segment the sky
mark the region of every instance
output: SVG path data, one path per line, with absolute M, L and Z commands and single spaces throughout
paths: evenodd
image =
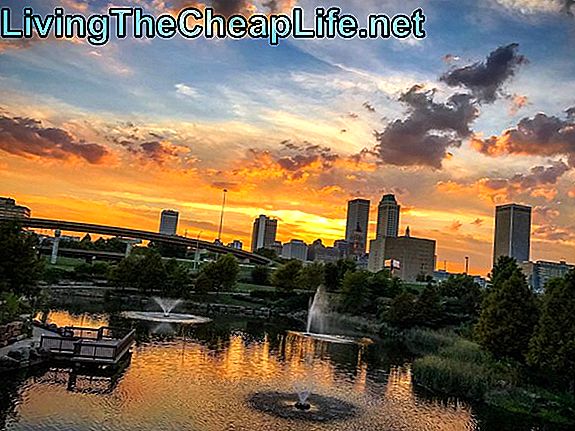
M 309 0 L 214 0 L 210 5 L 224 12 L 286 11 L 296 4 L 311 13 L 316 6 L 338 6 L 362 19 L 370 13 L 408 13 L 421 6 L 426 16 L 426 39 L 334 40 L 284 40 L 275 48 L 260 40 L 114 39 L 105 46 L 95 47 L 82 40 L 0 40 L 0 195 L 13 197 L 31 208 L 33 216 L 158 230 L 160 210 L 170 208 L 181 211 L 179 234 L 210 240 L 217 236 L 223 188 L 228 190 L 222 241 L 240 239 L 249 247 L 253 219 L 262 213 L 279 219 L 278 240 L 321 238 L 328 245 L 345 236 L 346 201 L 358 197 L 372 199 L 370 238 L 374 238 L 377 204 L 384 193 L 394 193 L 402 206 L 401 232 L 409 225 L 412 236 L 436 239 L 438 268 L 461 272 L 467 255 L 473 273 L 486 274 L 491 267 L 495 204 L 514 202 L 533 206 L 532 259 L 575 261 L 575 22 L 570 0 L 356 0 L 321 2 Z M 109 1 L 49 0 L 35 1 L 3 0 L 16 16 L 25 5 L 45 13 L 60 5 L 70 12 L 98 13 L 108 8 Z M 134 0 L 113 5 L 142 6 L 149 14 L 176 13 L 181 7 L 198 5 L 197 1 Z

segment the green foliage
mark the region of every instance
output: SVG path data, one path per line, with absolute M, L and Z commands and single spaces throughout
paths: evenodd
M 254 284 L 262 286 L 266 286 L 270 284 L 270 270 L 268 266 L 261 265 L 257 265 L 252 269 L 251 274 L 251 280 Z
M 297 279 L 297 283 L 300 289 L 311 290 L 316 290 L 324 281 L 324 265 L 320 263 L 315 262 L 305 266 L 301 269 Z
M 530 342 L 528 360 L 530 364 L 539 368 L 549 375 L 553 375 L 568 387 L 571 391 L 575 391 L 575 271 L 571 271 L 564 279 L 553 279 L 546 285 L 545 292 L 543 297 L 541 315 L 533 336 Z
M 389 270 L 384 270 L 372 275 L 368 280 L 368 284 L 373 297 L 395 298 L 397 296 L 404 290 L 400 279 L 392 276 Z
M 94 262 L 93 264 L 83 263 L 74 268 L 74 278 L 81 280 L 106 279 L 109 274 L 110 268 L 108 264 L 104 262 Z
M 203 274 L 203 280 L 199 280 L 206 285 L 208 280 L 211 285 L 211 290 L 219 291 L 231 291 L 235 287 L 239 273 L 239 264 L 233 255 L 220 255 L 216 262 L 211 262 L 202 268 L 200 276 Z
M 370 273 L 363 271 L 358 271 L 354 272 L 348 271 L 345 275 L 343 280 L 341 292 L 341 305 L 342 311 L 350 313 L 357 313 L 359 314 L 369 300 L 371 292 L 368 285 L 368 281 L 370 277 Z
M 483 293 L 481 287 L 474 281 L 473 277 L 463 274 L 459 275 L 453 275 L 439 285 L 439 292 L 442 297 L 453 299 L 452 306 L 452 312 L 461 314 L 465 314 L 472 317 L 478 316 L 480 311 L 483 298 Z
M 494 269 L 492 277 L 494 284 L 486 296 L 476 329 L 476 338 L 482 346 L 497 357 L 509 357 L 520 361 L 524 360 L 537 318 L 538 313 L 535 296 L 527 284 L 524 276 L 517 266 L 516 261 L 501 257 Z
M 385 316 L 385 320 L 391 325 L 398 328 L 409 328 L 415 325 L 416 321 L 415 307 L 417 300 L 417 296 L 410 292 L 403 292 L 393 299 Z
M 15 320 L 21 312 L 21 303 L 18 297 L 13 293 L 9 292 L 5 292 L 0 294 L 0 325 Z
M 12 292 L 19 296 L 34 297 L 38 292 L 37 283 L 43 271 L 43 264 L 36 251 L 35 247 L 38 245 L 37 238 L 34 234 L 25 232 L 16 224 L 12 223 L 0 223 L 0 292 Z
M 173 244 L 164 242 L 151 242 L 147 247 L 152 248 L 159 252 L 161 256 L 169 258 L 185 258 L 187 254 L 187 247 L 182 245 Z
M 278 256 L 275 250 L 265 248 L 261 248 L 257 250 L 254 253 L 267 258 L 271 260 L 277 260 Z
M 290 260 L 278 268 L 274 273 L 272 277 L 272 281 L 273 285 L 280 289 L 284 291 L 292 291 L 298 287 L 298 277 L 303 266 L 301 261 L 295 260 Z
M 324 269 L 324 283 L 326 287 L 327 291 L 333 292 L 337 291 L 341 289 L 344 277 L 347 272 L 355 272 L 357 269 L 357 265 L 355 261 L 347 259 L 343 259 L 333 263 L 329 263 L 325 264 Z

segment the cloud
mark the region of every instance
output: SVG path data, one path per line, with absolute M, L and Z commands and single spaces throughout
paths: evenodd
M 459 220 L 455 220 L 457 221 L 453 221 L 448 227 L 449 230 L 455 232 L 459 231 L 463 225 Z
M 494 101 L 499 94 L 504 83 L 515 74 L 517 68 L 521 65 L 526 63 L 527 59 L 524 56 L 517 54 L 518 44 L 508 44 L 510 45 L 500 47 L 490 53 L 486 60 L 462 67 L 453 69 L 442 76 L 440 80 L 453 87 L 463 87 L 469 89 L 478 101 L 490 103 Z
M 175 85 L 176 91 L 177 94 L 184 97 L 191 98 L 197 98 L 199 95 L 197 90 L 185 84 L 181 83 Z
M 251 9 L 250 5 L 247 0 L 212 0 L 211 5 L 217 13 L 221 14 L 225 16 L 230 16 L 234 14 L 245 14 Z
M 527 174 L 516 174 L 507 178 L 491 178 L 487 177 L 481 178 L 473 182 L 459 182 L 451 180 L 437 184 L 439 190 L 443 192 L 465 195 L 473 194 L 495 203 L 499 203 L 511 200 L 520 196 L 526 196 L 543 198 L 548 201 L 552 201 L 558 195 L 557 184 L 559 180 L 570 168 L 564 162 L 558 161 L 548 166 L 533 166 Z
M 35 119 L 18 117 L 10 117 L 6 115 L 0 115 L 0 150 L 16 155 L 25 156 L 32 156 L 63 160 L 73 158 L 83 159 L 91 164 L 99 164 L 104 162 L 109 154 L 108 150 L 102 145 L 80 141 L 67 131 L 60 128 L 50 127 L 44 127 L 40 121 Z
M 277 13 L 289 11 L 297 5 L 297 0 L 268 0 L 263 3 L 263 6 L 267 8 L 271 13 Z
M 509 114 L 512 116 L 516 115 L 521 109 L 528 105 L 529 101 L 528 97 L 524 95 L 523 95 L 514 94 L 509 96 L 510 104 L 509 110 Z
M 543 13 L 571 13 L 571 8 L 574 3 L 574 0 L 495 0 L 495 2 L 506 9 L 519 12 L 525 15 L 531 15 Z
M 383 132 L 376 132 L 377 144 L 375 150 L 383 161 L 390 164 L 404 166 L 411 165 L 428 166 L 441 169 L 443 159 L 449 156 L 448 148 L 460 146 L 463 138 L 471 135 L 470 125 L 478 115 L 478 111 L 472 100 L 471 96 L 464 94 L 455 94 L 449 97 L 445 103 L 434 102 L 434 90 L 426 91 L 422 86 L 416 85 L 402 95 L 398 100 L 409 107 L 408 115 L 405 119 L 392 121 Z
M 536 239 L 553 242 L 575 242 L 575 230 L 572 228 L 568 228 L 562 227 L 555 225 L 543 225 L 538 227 L 533 231 L 533 235 Z
M 484 219 L 478 218 L 477 218 L 470 224 L 477 226 L 482 226 L 484 223 Z
M 500 136 L 495 136 L 485 139 L 478 137 L 472 138 L 472 145 L 477 151 L 490 156 L 499 156 L 509 154 L 544 156 L 552 156 L 563 155 L 568 157 L 570 166 L 575 167 L 575 108 L 571 108 L 566 111 L 566 118 L 562 119 L 542 113 L 537 114 L 533 117 L 522 119 L 515 128 L 508 129 Z
M 364 102 L 362 106 L 369 112 L 373 113 L 377 111 L 376 110 L 372 104 L 366 101 L 367 102 Z

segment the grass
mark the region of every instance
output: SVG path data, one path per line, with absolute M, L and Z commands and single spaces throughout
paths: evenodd
M 575 424 L 575 400 L 572 396 L 561 393 L 554 393 L 538 387 L 526 384 L 521 379 L 522 374 L 520 365 L 498 361 L 482 349 L 479 345 L 452 332 L 415 329 L 405 333 L 405 341 L 408 348 L 415 348 L 414 353 L 425 355 L 413 361 L 412 370 L 415 383 L 439 394 L 458 397 L 484 403 L 507 412 L 532 416 L 554 423 L 567 424 Z

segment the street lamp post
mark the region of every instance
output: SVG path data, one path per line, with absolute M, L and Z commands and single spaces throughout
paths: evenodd
M 197 271 L 199 262 L 199 243 L 200 237 L 203 231 L 199 231 L 199 232 L 196 239 L 196 247 L 194 259 L 194 271 Z
M 223 189 L 223 198 L 221 211 L 219 228 L 217 240 L 219 244 L 221 242 L 221 238 L 223 225 L 223 221 L 225 208 L 226 200 L 226 195 L 228 191 L 227 189 Z

